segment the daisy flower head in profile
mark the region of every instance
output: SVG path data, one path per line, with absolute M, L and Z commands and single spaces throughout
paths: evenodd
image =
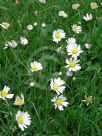
M 16 119 L 16 120 L 20 129 L 23 131 L 24 131 L 24 129 L 28 127 L 29 125 L 30 127 L 31 122 L 31 118 L 29 114 L 27 113 L 29 112 L 23 112 L 19 110 L 18 112 L 17 110 Z
M 16 96 L 14 103 L 14 105 L 20 106 L 24 105 L 24 95 L 22 93 L 21 96 Z
M 65 109 L 62 107 L 67 107 L 69 103 L 65 100 L 67 100 L 66 97 L 65 97 L 62 95 L 58 96 L 56 96 L 50 101 L 52 101 L 54 106 L 55 106 L 55 110 L 56 109 L 58 108 L 61 112 L 62 111 Z
M 77 58 L 70 58 L 70 60 L 66 59 L 66 65 L 67 63 L 66 69 L 67 67 L 69 71 L 74 71 L 72 72 L 80 70 L 81 68 L 80 64 L 77 63 L 81 60 L 77 60 Z
M 84 16 L 83 17 L 84 20 L 87 21 L 91 21 L 93 18 L 92 14 L 85 13 L 87 14 Z
M 71 27 L 73 32 L 77 33 L 78 35 L 81 31 L 82 33 L 82 27 L 75 24 L 74 23 Z
M 67 41 L 66 39 L 66 41 L 68 45 L 73 45 L 77 44 L 76 41 L 76 39 L 72 37 L 70 39 L 69 37 Z
M 81 49 L 80 45 L 76 44 L 72 44 L 74 45 L 69 45 L 65 48 L 67 48 L 67 52 L 69 56 L 70 55 L 74 58 L 78 57 L 80 54 L 81 53 L 83 52 Z
M 30 70 L 33 72 L 37 72 L 42 70 L 43 68 L 42 64 L 40 62 L 34 61 L 35 62 L 31 62 L 30 66 L 31 66 Z
M 97 9 L 98 7 L 97 3 L 96 2 L 92 2 L 90 3 L 91 9 Z
M 20 37 L 20 44 L 23 45 L 27 45 L 28 43 L 28 39 L 25 37 Z
M 10 26 L 10 24 L 6 22 L 4 22 L 1 24 L 0 25 L 3 29 L 8 29 Z
M 6 41 L 4 49 L 7 49 L 8 47 L 12 48 L 16 48 L 17 46 L 17 42 L 14 40 L 12 40 L 7 42 Z
M 73 4 L 72 5 L 72 9 L 75 10 L 79 10 L 77 9 L 81 6 L 80 5 L 79 3 L 75 3 Z
M 62 92 L 64 91 L 66 87 L 65 86 L 65 82 L 63 80 L 62 81 L 60 77 L 52 79 L 51 80 L 50 84 L 51 90 L 55 91 L 59 96 L 60 93 L 64 93 Z
M 85 94 L 85 99 L 81 101 L 84 102 L 88 105 L 87 106 L 90 104 L 92 104 L 92 96 L 86 96 Z
M 2 91 L 0 91 L 0 98 L 4 100 L 6 100 L 8 97 L 8 99 L 12 99 L 14 95 L 15 94 L 11 94 L 9 93 L 10 89 L 9 87 L 5 85 Z
M 63 37 L 64 39 L 66 35 L 64 31 L 65 30 L 59 29 L 57 31 L 56 29 L 53 33 L 53 41 L 57 43 L 63 39 Z

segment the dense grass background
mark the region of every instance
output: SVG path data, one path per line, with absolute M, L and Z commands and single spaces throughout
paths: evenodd
M 36 0 L 21 0 L 20 4 L 16 5 L 13 0 L 0 0 L 0 23 L 5 22 L 9 22 L 11 25 L 10 29 L 5 31 L 0 28 L 0 88 L 3 88 L 4 84 L 10 86 L 11 90 L 15 95 L 24 94 L 26 103 L 20 109 L 25 111 L 27 110 L 31 116 L 32 120 L 32 123 L 30 127 L 22 133 L 18 127 L 15 119 L 15 115 L 18 109 L 20 108 L 13 106 L 13 100 L 9 100 L 6 102 L 0 99 L 0 136 L 11 136 L 15 135 L 19 136 L 23 135 L 30 136 L 102 136 L 102 52 L 102 11 L 101 0 L 97 0 L 99 8 L 93 11 L 90 7 L 90 3 L 93 0 L 71 0 L 48 0 L 47 4 L 43 6 Z M 66 43 L 63 39 L 58 46 L 52 40 L 52 32 L 59 28 L 64 29 L 67 34 L 67 38 L 74 36 L 82 47 L 84 51 L 80 58 L 81 60 L 82 70 L 74 74 L 77 80 L 73 80 L 73 77 L 69 78 L 64 74 L 63 70 L 63 66 L 65 66 L 65 59 L 64 50 L 57 54 L 56 50 L 59 45 L 59 48 L 62 44 L 66 46 Z M 51 102 L 54 95 L 50 90 L 49 82 L 52 77 L 56 77 L 60 71 L 60 69 L 63 73 L 62 77 L 66 82 L 67 88 L 63 95 L 67 97 L 69 103 L 69 107 L 62 112 L 55 110 Z M 3 50 L 5 41 L 12 39 L 19 41 L 20 36 L 26 36 L 30 43 L 26 46 L 21 46 L 18 41 L 18 47 L 14 49 Z M 38 60 L 42 62 L 44 66 L 44 70 L 36 75 L 32 75 L 29 71 L 29 63 L 34 60 Z M 76 24 L 80 21 L 84 32 L 78 35 L 73 33 L 70 26 L 73 24 Z M 88 107 L 81 102 L 85 94 L 92 95 L 93 97 L 93 103 Z M 83 21 L 83 15 L 88 12 L 93 14 L 94 18 L 91 22 L 87 23 Z M 65 10 L 70 16 L 66 19 L 58 17 L 58 11 Z M 78 11 L 73 11 L 71 8 L 71 4 L 78 1 L 81 6 Z M 37 21 L 38 25 L 30 32 L 27 31 L 26 27 L 28 24 L 32 24 Z M 84 44 L 88 42 L 92 43 L 93 47 L 90 51 L 84 50 Z M 32 81 L 36 82 L 34 88 L 29 88 L 29 83 Z M 46 23 L 46 28 L 42 28 L 41 25 L 43 22 Z M 35 13 L 36 10 L 37 16 Z

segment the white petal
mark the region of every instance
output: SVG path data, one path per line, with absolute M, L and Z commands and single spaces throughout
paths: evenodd
M 14 94 L 8 94 L 7 97 L 8 98 L 10 99 L 13 98 Z
M 62 105 L 58 106 L 59 110 L 62 111 L 64 110 Z

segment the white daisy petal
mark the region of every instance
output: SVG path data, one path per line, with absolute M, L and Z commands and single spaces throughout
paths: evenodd
M 7 98 L 12 99 L 14 95 L 15 94 L 9 94 L 8 93 Z

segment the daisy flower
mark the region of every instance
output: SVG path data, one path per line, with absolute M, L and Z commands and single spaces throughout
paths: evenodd
M 14 105 L 20 106 L 24 105 L 24 97 L 22 93 L 21 96 L 22 97 L 16 96 L 14 103 Z
M 26 37 L 20 37 L 20 44 L 23 45 L 27 45 L 28 43 L 28 41 Z
M 90 104 L 92 104 L 92 96 L 86 96 L 85 94 L 85 99 L 81 101 L 84 102 L 88 105 L 87 106 Z
M 67 63 L 66 69 L 67 67 L 69 71 L 77 71 L 81 69 L 81 67 L 79 63 L 78 65 L 79 60 L 76 59 L 78 58 L 72 58 L 69 60 L 66 59 L 66 65 Z
M 64 93 L 63 92 L 65 89 L 65 82 L 63 80 L 62 81 L 60 77 L 52 79 L 51 80 L 50 85 L 51 89 L 55 91 L 59 96 L 60 93 Z
M 80 4 L 76 3 L 74 4 L 72 4 L 72 8 L 73 10 L 77 10 L 80 6 Z
M 61 111 L 65 110 L 63 108 L 63 107 L 67 107 L 68 103 L 69 104 L 66 100 L 67 100 L 66 97 L 65 97 L 62 95 L 58 96 L 56 96 L 51 100 L 54 104 L 53 105 L 55 106 L 55 110 L 57 108 Z
M 53 33 L 53 41 L 57 43 L 60 41 L 61 41 L 61 39 L 65 38 L 65 34 L 66 35 L 64 31 L 65 30 L 59 29 L 57 31 L 56 29 Z
M 72 31 L 78 34 L 82 31 L 82 27 L 75 24 L 74 24 L 70 27 L 72 27 Z
M 60 10 L 58 14 L 60 17 L 67 18 L 68 17 L 67 13 L 64 13 L 66 12 L 62 10 L 61 11 Z
M 22 112 L 19 110 L 18 112 L 17 110 L 16 119 L 16 120 L 20 129 L 23 131 L 24 131 L 24 129 L 28 127 L 28 125 L 29 127 L 31 123 L 31 119 L 29 114 L 27 113 L 29 112 Z
M 41 71 L 43 68 L 42 64 L 40 62 L 34 61 L 35 62 L 31 62 L 30 67 L 31 65 L 31 69 L 29 69 L 33 72 Z
M 4 49 L 7 49 L 8 47 L 15 48 L 17 47 L 17 42 L 14 40 L 12 40 L 7 42 L 6 41 Z
M 76 39 L 71 37 L 72 38 L 68 38 L 68 40 L 66 40 L 68 45 L 75 45 L 76 43 Z
M 97 3 L 96 2 L 92 2 L 90 3 L 91 9 L 97 9 L 98 7 Z
M 10 26 L 10 24 L 6 22 L 4 22 L 1 24 L 0 25 L 3 29 L 8 29 Z
M 0 98 L 4 100 L 6 100 L 8 97 L 8 99 L 12 99 L 14 95 L 15 94 L 9 94 L 10 88 L 9 87 L 5 85 L 2 91 L 0 91 Z
M 92 14 L 85 13 L 87 14 L 84 16 L 83 17 L 84 20 L 87 21 L 91 21 L 93 18 Z
M 72 44 L 74 45 L 69 45 L 65 48 L 67 48 L 68 55 L 70 55 L 74 58 L 78 57 L 80 54 L 81 53 L 83 52 L 80 47 L 80 45 L 76 44 Z

